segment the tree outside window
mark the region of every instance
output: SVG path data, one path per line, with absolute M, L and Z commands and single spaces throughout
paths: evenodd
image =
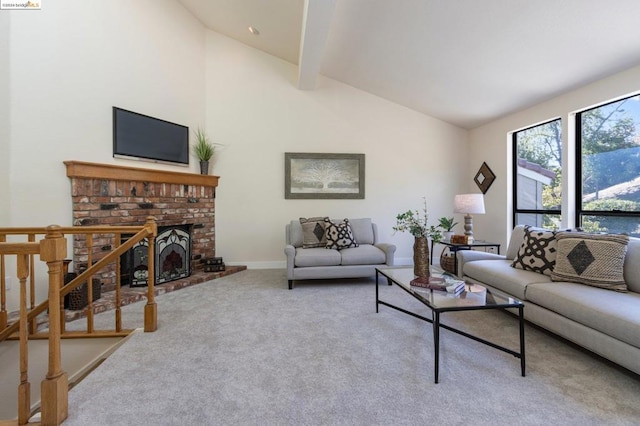
M 559 228 L 561 217 L 560 213 L 562 196 L 562 174 L 561 170 L 562 158 L 562 146 L 561 137 L 562 133 L 561 120 L 558 119 L 513 133 L 514 155 L 514 198 L 515 202 L 514 217 L 514 223 L 555 229 Z
M 577 204 L 577 221 L 588 232 L 626 233 L 640 237 L 640 95 L 631 97 L 581 112 L 576 116 L 579 158 L 578 165 L 579 175 L 577 193 L 580 200 Z

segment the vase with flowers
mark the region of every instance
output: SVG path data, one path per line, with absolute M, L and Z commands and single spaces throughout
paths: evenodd
M 430 238 L 436 243 L 441 242 L 442 234 L 439 228 L 432 225 L 428 226 L 428 213 L 426 197 L 423 197 L 423 208 L 421 213 L 417 210 L 409 210 L 403 213 L 398 214 L 396 218 L 397 222 L 393 229 L 396 232 L 409 232 L 414 238 L 413 254 L 414 266 L 414 275 L 421 277 L 426 277 L 430 276 L 429 263 L 429 254 L 428 239 Z

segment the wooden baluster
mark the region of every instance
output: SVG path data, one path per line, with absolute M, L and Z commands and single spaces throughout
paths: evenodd
M 31 255 L 25 254 L 19 254 L 17 257 L 17 271 L 20 284 L 20 315 L 19 320 L 20 324 L 19 329 L 20 365 L 20 383 L 18 389 L 18 424 L 23 425 L 27 424 L 29 420 L 31 407 L 30 400 L 30 384 L 28 380 L 28 322 L 27 318 L 28 314 L 27 305 L 27 284 L 26 280 L 29 273 L 30 259 Z
M 115 312 L 115 328 L 116 332 L 120 332 L 122 329 L 121 304 L 121 268 L 120 261 L 119 258 L 116 262 L 116 266 L 115 277 L 116 278 L 115 289 L 116 293 L 115 298 L 116 311 Z M 116 249 L 120 246 L 122 237 L 122 233 L 116 233 L 114 236 Z
M 5 276 L 6 272 L 5 267 L 5 259 L 4 255 L 0 255 L 0 331 L 7 327 L 8 315 L 6 307 L 6 287 Z M 6 235 L 0 235 L 0 243 L 6 242 Z
M 30 255 L 29 272 L 29 279 L 30 295 L 29 293 L 30 301 L 30 310 L 34 309 L 36 305 L 35 278 L 35 260 L 34 254 Z M 37 322 L 35 318 L 29 323 L 29 329 L 31 334 L 35 334 L 37 331 Z M 36 234 L 29 234 L 28 239 L 29 242 L 35 242 L 36 238 Z
M 68 417 L 68 377 L 61 367 L 61 352 L 60 348 L 61 328 L 61 308 L 60 285 L 62 278 L 63 261 L 67 252 L 67 242 L 61 232 L 59 226 L 53 225 L 46 228 L 47 232 L 45 237 L 40 243 L 40 259 L 48 264 L 49 284 L 49 353 L 48 372 L 41 385 L 41 403 L 42 425 L 58 425 Z
M 93 275 L 92 275 L 87 278 L 87 282 L 85 283 L 87 295 L 88 304 L 87 309 L 87 333 L 93 333 L 94 331 L 93 302 L 92 304 L 92 287 Z M 86 234 L 86 242 L 88 254 L 87 266 L 91 266 L 93 263 L 93 234 Z
M 64 334 L 66 330 L 66 314 L 64 306 L 64 296 L 60 295 L 60 292 L 58 292 L 59 296 L 58 306 L 59 310 L 58 320 L 60 328 L 60 335 Z M 64 260 L 63 260 L 60 273 L 59 287 L 61 288 L 65 285 L 64 280 Z M 51 300 L 49 300 L 49 312 L 52 308 Z M 52 320 L 50 315 L 49 322 L 51 323 Z
M 145 227 L 150 233 L 148 238 L 149 242 L 148 251 L 148 279 L 147 302 L 144 311 L 144 332 L 152 332 L 157 330 L 157 306 L 155 302 L 154 285 L 155 287 L 155 238 L 157 235 L 157 225 L 155 221 L 155 218 L 150 216 L 147 219 L 145 223 Z

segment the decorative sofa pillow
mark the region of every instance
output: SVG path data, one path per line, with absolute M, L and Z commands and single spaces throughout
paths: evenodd
M 347 248 L 357 247 L 359 246 L 354 237 L 348 219 L 345 218 L 343 222 L 337 224 L 325 217 L 325 228 L 326 248 L 341 250 Z
M 314 217 L 310 218 L 299 218 L 302 227 L 303 235 L 303 248 L 325 247 L 327 243 L 325 232 L 325 220 L 330 219 L 327 217 Z
M 550 276 L 556 263 L 557 247 L 556 232 L 550 230 L 528 226 L 524 226 L 524 238 L 516 256 L 512 262 L 511 266 L 518 269 L 528 270 L 543 274 Z
M 595 234 L 560 232 L 556 236 L 558 244 L 558 252 L 555 267 L 551 275 L 552 281 L 566 281 L 580 283 L 611 290 L 626 292 L 627 286 L 624 280 L 623 268 L 629 237 L 625 235 L 611 234 Z

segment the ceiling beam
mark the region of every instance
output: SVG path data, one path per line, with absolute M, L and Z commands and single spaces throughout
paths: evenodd
M 336 0 L 305 0 L 303 16 L 299 58 L 298 81 L 298 89 L 305 90 L 314 90 L 316 86 L 316 80 L 321 68 L 323 54 L 333 14 L 335 8 Z

